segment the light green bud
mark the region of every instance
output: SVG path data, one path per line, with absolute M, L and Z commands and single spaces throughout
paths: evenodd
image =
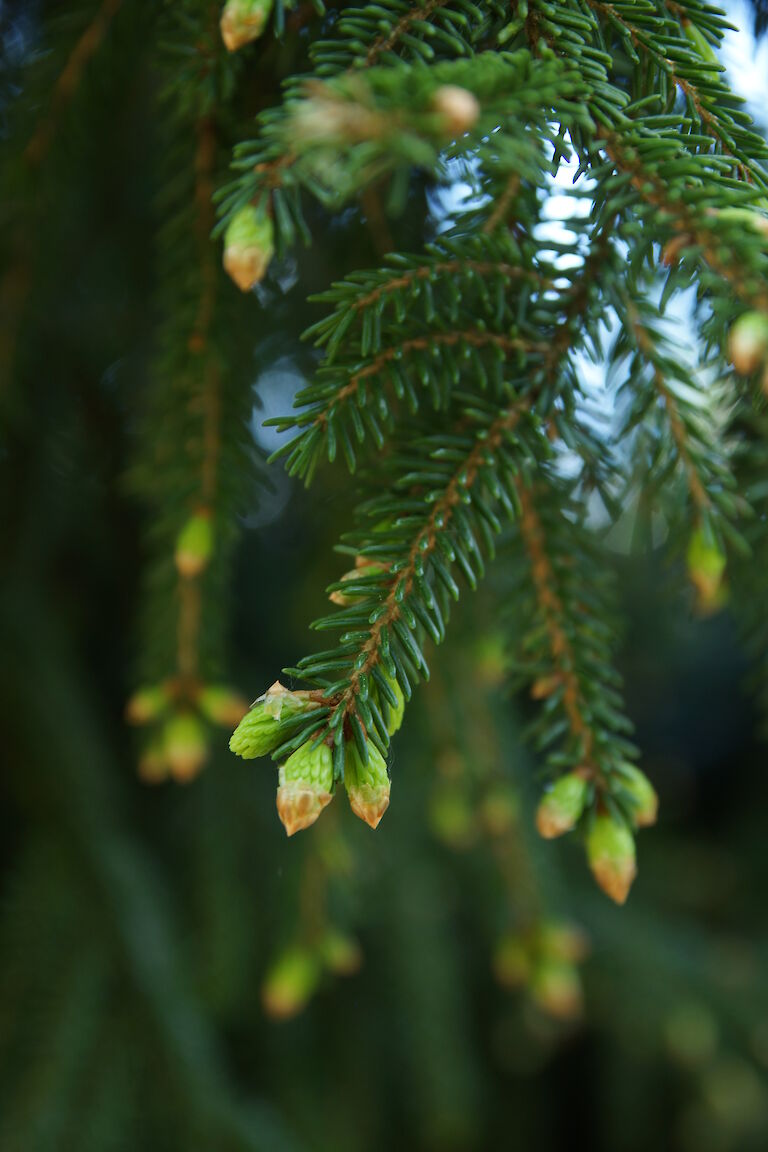
M 387 730 L 390 736 L 396 733 L 401 726 L 404 714 L 405 706 L 405 701 L 403 693 L 397 681 L 388 677 L 387 680 L 390 687 L 396 698 L 396 704 L 392 705 L 387 701 L 388 710 L 387 725 Z
M 167 684 L 162 683 L 156 685 L 144 686 L 135 691 L 126 704 L 126 719 L 129 724 L 144 725 L 159 718 L 168 707 L 170 700 L 170 692 Z
M 259 38 L 263 32 L 273 6 L 273 0 L 228 0 L 223 9 L 220 22 L 222 39 L 228 51 L 233 52 L 246 44 Z
M 588 831 L 586 845 L 589 864 L 596 881 L 602 890 L 617 903 L 624 904 L 637 872 L 635 844 L 632 831 L 623 820 L 606 812 L 597 815 L 593 820 Z
M 652 826 L 656 822 L 658 811 L 658 797 L 653 787 L 645 774 L 632 763 L 626 762 L 620 767 L 619 778 L 625 791 L 629 794 L 632 806 L 632 817 L 637 828 Z
M 710 529 L 706 525 L 696 529 L 690 539 L 686 557 L 689 576 L 698 594 L 700 607 L 706 611 L 711 611 L 721 606 L 723 598 L 723 579 L 726 567 L 726 556 Z
M 271 217 L 265 211 L 259 211 L 254 205 L 246 205 L 235 214 L 225 232 L 223 264 L 228 274 L 242 291 L 249 291 L 263 279 L 274 252 L 274 231 Z
M 768 318 L 756 310 L 741 315 L 730 328 L 728 343 L 729 357 L 736 371 L 742 375 L 750 375 L 768 361 Z
M 292 693 L 277 681 L 260 697 L 241 720 L 230 739 L 229 746 L 231 751 L 245 759 L 253 759 L 269 754 L 282 740 L 282 723 L 311 706 L 306 696 L 299 693 Z
M 178 534 L 175 551 L 175 564 L 180 575 L 185 578 L 194 578 L 206 568 L 213 551 L 213 528 L 210 515 L 207 510 L 201 510 L 188 519 Z
M 536 815 L 536 826 L 539 833 L 545 839 L 555 838 L 572 830 L 582 815 L 587 798 L 588 782 L 584 775 L 577 771 L 573 771 L 558 778 L 545 794 L 539 804 Z
M 378 749 L 369 741 L 368 746 L 368 764 L 363 763 L 355 743 L 352 741 L 347 744 L 345 762 L 345 784 L 352 811 L 372 828 L 376 829 L 389 804 L 390 794 L 390 782 L 385 761 Z
M 319 982 L 321 971 L 319 960 L 313 952 L 305 948 L 292 947 L 279 956 L 269 970 L 263 983 L 261 993 L 263 1007 L 268 1016 L 278 1019 L 287 1019 L 300 1013 L 309 1001 Z
M 224 685 L 208 685 L 201 690 L 197 698 L 197 704 L 202 715 L 212 723 L 227 726 L 238 723 L 246 712 L 248 707 L 246 700 L 238 693 Z
M 191 712 L 179 712 L 168 719 L 163 730 L 163 748 L 170 773 L 177 782 L 187 782 L 197 775 L 205 762 L 208 754 L 208 745 L 204 725 L 197 715 Z
M 337 975 L 352 975 L 359 971 L 362 964 L 362 952 L 357 941 L 351 937 L 335 929 L 329 929 L 326 933 L 321 942 L 319 950 L 323 962 L 327 969 Z
M 330 803 L 333 793 L 333 756 L 331 748 L 324 742 L 314 748 L 314 740 L 310 739 L 299 747 L 279 769 L 279 785 L 277 793 L 277 807 L 279 816 L 289 836 L 309 826 L 315 822 L 324 808 Z
M 570 1021 L 578 1019 L 582 1013 L 583 1001 L 581 982 L 576 968 L 571 963 L 546 959 L 536 965 L 529 986 L 532 999 L 543 1012 L 557 1020 Z

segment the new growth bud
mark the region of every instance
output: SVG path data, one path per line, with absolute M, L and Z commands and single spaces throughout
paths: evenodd
M 755 310 L 744 314 L 735 321 L 730 330 L 728 343 L 729 357 L 736 371 L 742 375 L 750 375 L 768 362 L 768 318 Z
M 175 562 L 177 570 L 182 577 L 189 579 L 196 577 L 206 568 L 213 551 L 213 529 L 210 515 L 207 510 L 201 510 L 189 518 L 181 529 L 177 538 L 175 552 Z
M 228 0 L 223 9 L 220 22 L 222 39 L 228 51 L 233 52 L 261 36 L 273 6 L 273 0 Z
M 307 709 L 310 705 L 305 695 L 291 692 L 277 680 L 253 705 L 239 723 L 229 742 L 229 750 L 245 759 L 259 758 L 271 752 L 281 742 L 281 723 Z
M 268 972 L 261 989 L 262 1004 L 267 1015 L 276 1019 L 287 1019 L 296 1015 L 305 1007 L 316 988 L 320 977 L 320 966 L 317 958 L 308 948 L 294 947 L 280 955 Z
M 396 702 L 393 706 L 387 699 L 387 706 L 388 710 L 387 719 L 387 730 L 390 736 L 395 734 L 401 726 L 404 714 L 405 704 L 404 694 L 396 680 L 387 677 L 388 685 L 396 698 Z
M 145 725 L 160 717 L 167 707 L 170 699 L 167 685 L 163 684 L 140 687 L 129 699 L 126 706 L 126 719 L 128 723 L 136 725 Z
M 644 773 L 633 764 L 625 762 L 620 769 L 620 777 L 624 790 L 628 793 L 632 809 L 632 816 L 635 826 L 639 828 L 652 826 L 656 822 L 658 811 L 658 797 L 652 785 Z
M 335 975 L 347 976 L 352 975 L 359 971 L 363 959 L 360 947 L 356 940 L 334 929 L 329 929 L 323 938 L 320 945 L 320 955 L 326 968 Z
M 588 831 L 586 844 L 589 865 L 600 888 L 617 903 L 624 904 L 636 875 L 636 856 L 634 838 L 631 830 L 623 820 L 604 811 L 595 816 Z
M 469 131 L 477 122 L 480 112 L 480 106 L 474 94 L 464 88 L 454 85 L 443 85 L 435 91 L 432 101 L 433 107 L 440 117 L 446 132 L 452 136 L 459 136 Z
M 228 226 L 225 234 L 223 264 L 227 273 L 242 291 L 247 292 L 263 279 L 274 252 L 274 231 L 272 221 L 266 212 L 257 210 L 253 205 L 246 205 L 235 214 Z
M 583 1005 L 583 997 L 581 983 L 577 970 L 571 963 L 547 959 L 537 965 L 530 983 L 530 990 L 532 998 L 539 1008 L 549 1016 L 562 1021 L 575 1021 L 581 1016 Z
M 210 685 L 203 688 L 198 695 L 197 702 L 201 714 L 212 723 L 224 726 L 228 726 L 239 723 L 248 709 L 248 704 L 243 697 L 226 686 Z
M 331 801 L 333 794 L 333 757 L 331 748 L 324 742 L 315 747 L 312 740 L 307 740 L 279 769 L 279 785 L 277 793 L 277 807 L 279 816 L 288 836 L 306 828 L 315 822 L 323 810 Z
M 724 598 L 723 581 L 726 565 L 726 556 L 709 528 L 701 527 L 696 529 L 691 537 L 687 553 L 687 564 L 689 576 L 698 594 L 699 607 L 705 612 L 713 612 L 722 605 Z
M 163 731 L 163 742 L 165 758 L 172 776 L 179 782 L 187 782 L 196 776 L 207 759 L 208 751 L 207 739 L 202 722 L 193 712 L 182 712 L 173 716 L 167 721 Z
M 539 833 L 545 839 L 555 838 L 572 830 L 579 820 L 583 812 L 587 798 L 588 782 L 583 774 L 573 771 L 558 778 L 539 803 L 536 815 L 536 826 Z
M 368 746 L 368 763 L 364 764 L 355 743 L 351 742 L 347 745 L 345 765 L 345 784 L 351 808 L 356 815 L 374 829 L 378 826 L 389 804 L 390 794 L 390 782 L 385 761 L 376 747 L 369 741 Z

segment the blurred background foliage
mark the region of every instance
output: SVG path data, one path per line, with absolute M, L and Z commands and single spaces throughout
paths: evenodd
M 0 1149 L 4 1152 L 384 1150 L 560 1149 L 582 1141 L 597 1152 L 759 1150 L 768 1145 L 768 941 L 765 753 L 744 685 L 747 667 L 728 612 L 703 620 L 682 607 L 660 562 L 616 556 L 629 626 L 622 652 L 628 707 L 662 804 L 660 826 L 646 836 L 640 876 L 628 906 L 618 910 L 595 892 L 573 844 L 541 845 L 532 831 L 535 767 L 520 740 L 530 706 L 504 693 L 496 619 L 483 598 L 466 599 L 394 746 L 395 803 L 376 836 L 345 811 L 330 811 L 313 831 L 289 842 L 274 815 L 274 772 L 232 758 L 220 729 L 207 768 L 191 786 L 149 788 L 136 777 L 138 741 L 125 724 L 124 705 L 136 681 L 151 498 L 130 480 L 138 441 L 164 431 L 152 391 L 157 372 L 158 251 L 170 154 L 157 111 L 164 45 L 151 3 L 6 3 L 0 3 L 2 170 L 0 593 Z M 225 310 L 247 309 L 247 347 L 224 347 L 253 388 L 248 479 L 234 488 L 241 537 L 233 576 L 216 604 L 230 681 L 251 696 L 305 650 L 307 621 L 322 612 L 322 588 L 339 574 L 331 548 L 353 499 L 345 476 L 325 470 L 309 493 L 258 461 L 273 444 L 257 431 L 264 416 L 286 411 L 312 360 L 298 335 L 316 316 L 306 297 L 392 245 L 419 246 L 427 187 L 416 187 L 419 211 L 388 221 L 375 202 L 316 225 L 314 247 L 282 260 L 246 305 L 227 281 L 221 284 Z M 233 119 L 242 124 L 277 97 L 280 79 L 300 69 L 306 44 L 303 8 L 288 14 L 288 36 L 264 47 L 240 87 Z M 71 82 L 53 84 L 94 21 L 98 32 Z M 503 564 L 491 576 L 503 594 Z

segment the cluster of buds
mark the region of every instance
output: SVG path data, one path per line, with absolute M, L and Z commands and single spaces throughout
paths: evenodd
M 325 730 L 311 735 L 296 748 L 280 766 L 277 799 L 278 814 L 289 836 L 312 825 L 333 798 L 335 787 L 333 743 Z M 321 701 L 316 694 L 290 691 L 277 682 L 251 706 L 230 739 L 230 750 L 247 760 L 269 754 L 280 748 L 291 728 Z M 344 782 L 353 813 L 376 829 L 389 804 L 390 782 L 384 757 L 372 741 L 367 741 L 365 756 L 352 739 L 345 744 Z M 387 680 L 391 699 L 381 701 L 390 734 L 394 733 L 402 722 L 404 703 L 402 691 L 394 680 Z
M 299 1014 L 306 1006 L 317 989 L 324 974 L 339 976 L 351 976 L 358 972 L 362 964 L 362 952 L 356 940 L 333 928 L 328 928 L 320 939 L 312 944 L 294 944 L 278 955 L 267 972 L 261 988 L 262 1005 L 266 1014 L 273 1019 L 289 1019 Z
M 690 539 L 686 557 L 689 576 L 697 595 L 697 605 L 700 612 L 707 615 L 717 611 L 724 603 L 726 599 L 724 580 L 726 565 L 725 553 L 708 526 L 701 526 L 695 530 Z
M 178 782 L 188 782 L 197 775 L 206 762 L 209 751 L 209 725 L 229 727 L 241 719 L 247 707 L 245 699 L 224 685 L 185 684 L 179 681 L 171 680 L 137 689 L 126 705 L 126 718 L 129 723 L 152 729 L 139 761 L 139 775 L 146 783 L 159 783 L 170 777 Z
M 503 780 L 491 780 L 478 792 L 470 786 L 463 764 L 459 760 L 460 772 L 451 772 L 452 757 L 443 756 L 441 763 L 441 778 L 437 782 L 430 798 L 428 817 L 431 831 L 437 839 L 451 849 L 461 851 L 468 849 L 482 837 L 497 839 L 508 835 L 517 823 L 519 815 L 519 802 L 517 794 L 510 784 Z
M 611 793 L 622 802 L 626 815 L 603 806 L 592 779 L 592 773 L 581 767 L 558 778 L 545 794 L 538 807 L 536 821 L 538 832 L 546 839 L 558 837 L 571 831 L 584 819 L 586 827 L 586 846 L 588 862 L 594 877 L 600 888 L 617 903 L 624 903 L 636 875 L 636 854 L 633 830 L 653 825 L 657 819 L 658 799 L 655 791 L 643 772 L 630 762 L 625 762 L 616 769 L 611 778 Z
M 762 388 L 768 394 L 768 316 L 760 312 L 752 311 L 743 314 L 732 325 L 729 333 L 728 346 L 729 357 L 735 369 L 741 375 L 750 376 L 762 369 Z
M 248 292 L 263 279 L 274 252 L 274 229 L 271 217 L 266 211 L 249 204 L 240 209 L 231 219 L 225 232 L 223 266 L 236 285 L 244 292 Z
M 222 39 L 228 51 L 233 52 L 261 36 L 271 13 L 274 0 L 228 0 L 222 11 L 220 27 Z
M 545 922 L 526 932 L 508 934 L 500 940 L 494 952 L 493 967 L 496 978 L 503 987 L 525 991 L 535 1006 L 546 1015 L 562 1022 L 572 1022 L 580 1018 L 583 1008 L 583 993 L 578 967 L 588 955 L 589 947 L 585 934 L 578 927 L 559 922 Z

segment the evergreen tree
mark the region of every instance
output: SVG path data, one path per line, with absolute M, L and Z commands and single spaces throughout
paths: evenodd
M 505 1129 L 505 1108 L 487 1100 L 462 1004 L 473 955 L 453 939 L 454 915 L 481 941 L 500 986 L 518 991 L 541 1054 L 581 1016 L 588 921 L 604 1026 L 624 1035 L 674 1033 L 673 1056 L 704 1085 L 734 1084 L 742 1118 L 717 1121 L 747 1147 L 765 1119 L 744 1051 L 760 1049 L 752 1014 L 768 1010 L 764 988 L 718 989 L 711 976 L 722 941 L 664 922 L 670 947 L 647 943 L 644 912 L 614 922 L 539 838 L 577 842 L 602 892 L 624 904 L 637 872 L 635 833 L 657 821 L 657 781 L 636 745 L 618 667 L 627 604 L 622 585 L 662 565 L 672 618 L 739 622 L 760 703 L 767 693 L 765 403 L 768 392 L 768 145 L 730 89 L 717 53 L 728 19 L 705 0 L 523 1 L 394 0 L 358 7 L 266 0 L 87 0 L 69 5 L 2 4 L 2 252 L 0 356 L 4 541 L 2 717 L 10 751 L 6 790 L 8 875 L 0 920 L 0 1149 L 390 1147 L 396 1128 L 370 1118 L 396 1092 L 403 1052 L 412 1093 L 402 1111 L 416 1147 L 479 1147 Z M 349 1079 L 350 1113 L 329 1093 L 346 1044 L 325 1042 L 330 1020 L 314 1017 L 299 1052 L 275 1043 L 273 1064 L 249 1051 L 259 1020 L 297 1016 L 330 977 L 356 974 L 364 954 L 374 974 L 361 1000 L 372 1023 Z M 265 363 L 291 357 L 279 412 L 265 422 L 280 443 L 268 461 L 254 434 L 254 346 Z M 321 490 L 270 555 L 242 525 L 274 515 L 286 482 L 287 475 Z M 321 821 L 299 842 L 279 847 L 256 780 L 225 749 L 276 762 L 278 813 L 288 835 Z M 644 991 L 661 971 L 663 987 L 647 1020 L 612 1011 L 619 984 Z M 298 637 L 327 580 L 331 605 L 312 626 L 337 638 L 297 658 Z M 373 829 L 389 809 L 395 853 L 342 818 L 337 794 Z M 186 783 L 188 790 L 143 789 L 119 770 L 132 759 L 141 784 Z M 730 1065 L 713 1057 L 716 1029 L 728 1035 Z M 382 1049 L 381 1083 L 367 1088 L 365 1072 Z M 290 878 L 271 877 L 279 850 Z

